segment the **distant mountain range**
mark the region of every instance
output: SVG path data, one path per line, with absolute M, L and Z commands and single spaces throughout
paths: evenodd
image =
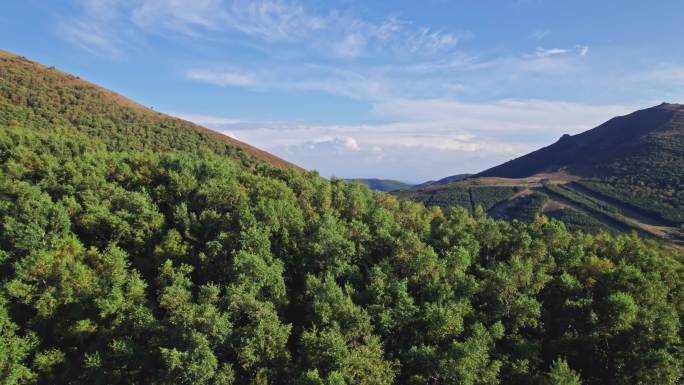
M 347 180 L 361 183 L 367 186 L 373 190 L 385 192 L 389 192 L 399 190 L 412 188 L 414 185 L 395 180 L 388 179 L 368 178 L 352 178 Z
M 389 179 L 367 178 L 352 178 L 347 180 L 361 183 L 376 191 L 389 192 L 410 189 L 421 189 L 429 186 L 444 185 L 464 179 L 472 175 L 473 174 L 457 174 L 437 180 L 432 180 L 416 185 Z
M 456 204 L 472 210 L 479 204 L 495 217 L 531 220 L 539 213 L 562 219 L 571 227 L 592 231 L 602 228 L 617 231 L 636 231 L 676 242 L 684 237 L 684 105 L 663 103 L 657 106 L 614 118 L 597 127 L 577 135 L 563 135 L 556 143 L 469 177 L 464 180 L 441 184 L 436 183 L 420 185 L 411 190 L 396 192 L 398 196 L 444 207 Z
M 462 180 L 471 176 L 473 174 L 458 174 L 450 176 L 438 180 L 425 182 L 421 184 L 412 187 L 417 189 L 421 188 L 430 187 L 428 186 L 444 185 Z

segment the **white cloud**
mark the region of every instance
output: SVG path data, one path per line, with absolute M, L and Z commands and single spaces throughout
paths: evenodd
M 546 48 L 538 47 L 533 54 L 524 55 L 520 58 L 512 58 L 503 61 L 513 64 L 517 64 L 517 67 L 525 71 L 550 74 L 562 74 L 571 72 L 576 70 L 581 66 L 580 59 L 588 54 L 589 47 L 578 45 L 571 48 Z
M 487 103 L 466 103 L 451 99 L 440 99 L 422 100 L 400 99 L 377 103 L 373 106 L 373 114 L 408 121 L 438 123 L 444 125 L 446 130 L 473 130 L 479 133 L 490 132 L 511 132 L 523 134 L 533 133 L 558 136 L 563 133 L 575 133 L 594 126 L 611 117 L 630 112 L 630 108 L 620 105 L 606 105 L 594 106 L 585 104 L 538 100 L 503 100 Z
M 132 19 L 137 25 L 147 28 L 154 28 L 160 25 L 173 30 L 189 34 L 194 34 L 198 28 L 218 31 L 225 30 L 235 30 L 247 35 L 262 38 L 268 40 L 285 40 L 322 27 L 324 22 L 320 17 L 308 14 L 301 4 L 282 0 L 234 0 L 230 1 L 210 0 L 141 0 L 140 4 L 131 11 Z
M 307 148 L 309 150 L 326 150 L 343 151 L 358 152 L 360 149 L 359 145 L 354 138 L 347 136 L 336 136 L 332 137 L 329 136 L 323 137 L 310 141 L 302 143 L 302 146 Z
M 306 6 L 311 4 L 296 0 L 83 0 L 75 0 L 82 12 L 76 17 L 71 17 L 60 24 L 63 37 L 78 46 L 93 51 L 100 50 L 104 53 L 121 50 L 131 42 L 144 40 L 146 32 L 169 37 L 169 32 L 176 33 L 199 39 L 221 40 L 234 33 L 243 38 L 268 43 L 282 42 L 299 45 L 299 49 L 315 49 L 332 57 L 355 58 L 372 52 L 396 55 L 412 54 L 417 55 L 431 55 L 452 49 L 460 39 L 469 34 L 440 31 L 422 27 L 414 27 L 411 22 L 392 17 L 369 20 L 333 9 L 323 12 Z M 126 31 L 126 36 L 122 36 L 121 31 Z
M 237 72 L 225 71 L 212 71 L 200 69 L 194 69 L 187 71 L 186 76 L 189 79 L 213 84 L 221 86 L 253 86 L 257 84 L 257 81 L 249 74 Z
M 419 100 L 397 99 L 374 103 L 373 114 L 389 122 L 384 123 L 351 125 L 246 121 L 205 116 L 179 115 L 184 118 L 223 132 L 228 132 L 243 141 L 272 152 L 306 168 L 320 170 L 324 176 L 336 175 L 341 177 L 368 176 L 402 178 L 409 176 L 418 181 L 464 172 L 476 172 L 553 142 L 565 133 L 577 133 L 593 127 L 614 116 L 628 113 L 632 108 L 616 105 L 594 105 L 537 100 L 505 100 L 489 103 L 466 103 L 450 99 Z
M 136 45 L 132 31 L 122 25 L 121 4 L 127 3 L 127 0 L 77 0 L 82 12 L 80 16 L 65 18 L 56 25 L 56 31 L 62 38 L 81 49 L 91 54 L 109 56 L 115 58 L 121 58 L 126 55 L 122 47 L 127 40 L 131 47 Z
M 536 51 L 536 56 L 539 57 L 547 57 L 564 54 L 568 53 L 569 51 L 568 49 L 558 48 L 553 48 L 547 49 L 539 47 Z
M 548 30 L 537 30 L 532 33 L 532 37 L 537 40 L 542 40 L 550 35 L 552 33 Z
M 572 54 L 576 54 L 580 56 L 586 56 L 589 51 L 589 47 L 584 45 L 576 45 L 575 47 L 569 48 L 546 48 L 538 47 L 535 53 L 537 57 L 549 57 L 561 55 Z
M 356 57 L 360 55 L 365 51 L 367 44 L 367 40 L 365 36 L 359 32 L 352 32 L 346 36 L 340 41 L 333 44 L 333 51 L 335 55 L 340 57 L 347 58 L 352 58 Z
M 671 64 L 667 64 L 665 65 L 661 65 L 656 68 L 649 71 L 647 73 L 643 78 L 647 80 L 673 84 L 681 86 L 684 85 L 684 66 L 673 65 Z
M 236 86 L 261 89 L 279 89 L 293 91 L 319 92 L 361 100 L 375 100 L 388 97 L 389 93 L 384 82 L 374 77 L 355 72 L 334 67 L 309 65 L 295 67 L 265 68 L 255 68 L 251 72 L 243 70 L 233 70 L 193 69 L 186 72 L 186 79 L 222 86 Z
M 423 51 L 434 52 L 453 47 L 458 43 L 459 37 L 452 33 L 446 33 L 439 31 L 435 31 L 428 28 L 421 28 L 408 36 L 407 41 L 407 45 L 410 50 L 414 52 Z

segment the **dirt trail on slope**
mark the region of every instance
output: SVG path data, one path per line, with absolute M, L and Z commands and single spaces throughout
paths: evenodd
M 524 197 L 533 193 L 534 192 L 531 188 L 527 188 L 515 194 L 507 199 L 500 202 L 496 204 L 488 210 L 488 215 L 494 218 L 499 219 L 504 219 L 506 211 L 510 206 L 516 198 Z
M 684 241 L 677 239 L 678 229 L 669 225 L 666 222 L 645 214 L 637 210 L 615 201 L 606 199 L 599 194 L 593 192 L 576 184 L 566 184 L 568 188 L 581 194 L 589 197 L 597 202 L 616 207 L 626 223 L 621 223 L 618 221 L 608 217 L 583 208 L 576 204 L 556 195 L 552 196 L 554 200 L 561 200 L 565 204 L 575 209 L 578 209 L 605 223 L 608 222 L 615 223 L 609 227 L 617 228 L 625 228 L 629 231 L 629 225 L 656 238 L 662 239 L 670 243 L 675 247 L 679 249 L 684 249 Z
M 614 199 L 607 198 L 600 194 L 586 188 L 578 184 L 569 183 L 565 186 L 571 189 L 598 201 L 614 206 L 619 210 L 621 214 L 627 218 L 637 221 L 643 224 L 660 227 L 671 227 L 669 223 L 657 218 L 642 211 L 628 206 Z

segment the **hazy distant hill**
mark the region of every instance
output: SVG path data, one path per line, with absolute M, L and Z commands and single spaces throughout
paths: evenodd
M 367 186 L 373 190 L 387 192 L 398 190 L 407 189 L 413 187 L 413 185 L 406 183 L 394 180 L 387 179 L 367 178 L 353 178 L 347 180 L 361 183 Z
M 423 188 L 430 186 L 440 185 L 444 185 L 464 179 L 472 175 L 473 174 L 458 174 L 450 176 L 437 180 L 429 181 L 413 186 L 414 189 L 418 189 Z

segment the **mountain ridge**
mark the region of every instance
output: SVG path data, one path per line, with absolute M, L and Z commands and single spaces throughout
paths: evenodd
M 347 181 L 359 182 L 367 186 L 373 190 L 387 192 L 411 188 L 415 185 L 395 180 L 390 179 L 374 178 L 348 178 Z
M 684 104 L 663 103 L 656 106 L 636 111 L 626 115 L 615 117 L 596 127 L 575 135 L 564 134 L 559 140 L 552 144 L 476 174 L 475 177 L 498 177 L 521 178 L 544 172 L 553 172 L 565 168 L 571 173 L 584 176 L 593 176 L 601 170 L 588 165 L 588 161 L 595 163 L 605 160 L 612 156 L 623 156 L 636 149 L 631 147 L 640 145 L 639 140 L 667 129 L 667 123 L 672 121 L 675 117 L 684 116 Z M 611 150 L 619 154 L 604 153 Z M 678 130 L 684 132 L 684 125 Z
M 397 196 L 445 208 L 456 204 L 472 211 L 480 203 L 491 216 L 501 218 L 531 220 L 537 213 L 562 219 L 573 228 L 595 232 L 601 228 L 624 232 L 637 231 L 644 235 L 664 239 L 679 247 L 684 247 L 684 104 L 664 103 L 613 118 L 594 128 L 575 135 L 564 135 L 554 143 L 471 176 L 467 179 L 438 186 L 422 186 L 406 192 L 396 192 Z

